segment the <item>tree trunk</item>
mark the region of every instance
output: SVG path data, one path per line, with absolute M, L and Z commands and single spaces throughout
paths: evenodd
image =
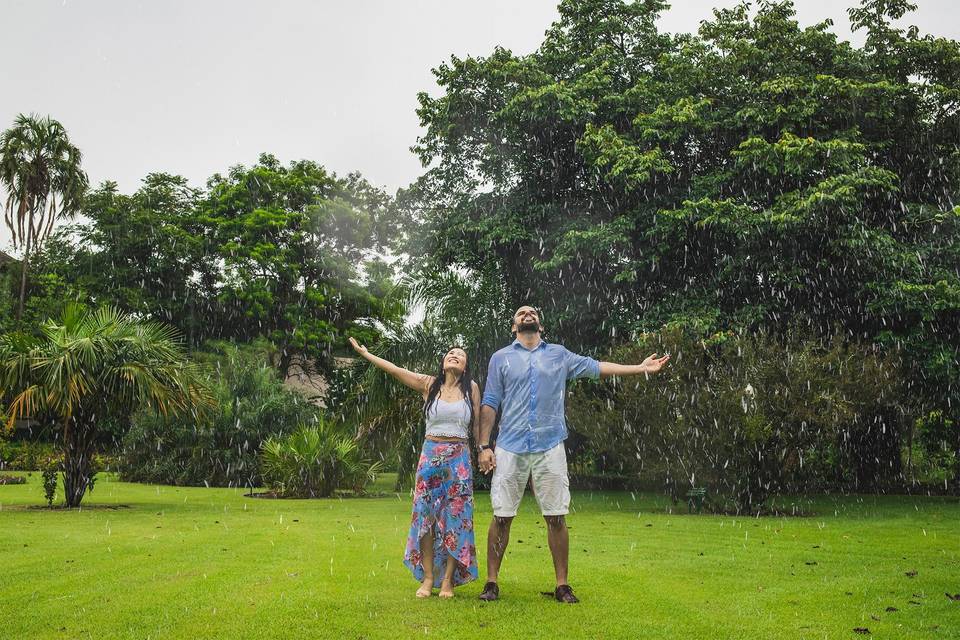
M 21 266 L 21 280 L 18 309 L 16 316 L 16 320 L 19 324 L 21 320 L 24 312 L 26 287 L 29 264 L 29 254 L 25 253 Z
M 285 381 L 289 375 L 289 372 L 292 365 L 293 355 L 287 346 L 281 346 L 278 362 L 278 369 L 280 374 L 281 380 Z
M 25 305 L 25 296 L 27 277 L 29 266 L 30 251 L 32 247 L 33 233 L 32 213 L 31 218 L 28 222 L 27 227 L 27 238 L 20 237 L 19 241 L 23 243 L 24 247 L 24 254 L 21 266 L 21 282 L 18 307 L 16 318 L 18 325 L 22 317 Z M 18 212 L 18 218 L 21 222 L 29 209 L 27 200 L 21 200 Z
M 916 485 L 912 455 L 914 442 L 915 420 L 910 419 L 908 423 L 907 446 L 908 451 L 907 466 L 907 470 L 908 480 L 911 487 Z
M 68 420 L 68 426 L 65 431 L 64 468 L 64 481 L 65 505 L 70 508 L 79 507 L 85 493 L 90 485 L 92 465 L 92 453 L 84 435 L 86 426 L 75 417 Z

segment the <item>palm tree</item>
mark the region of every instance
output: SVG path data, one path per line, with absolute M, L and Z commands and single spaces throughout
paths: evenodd
M 47 321 L 41 328 L 41 338 L 17 332 L 0 336 L 0 397 L 12 397 L 8 412 L 10 421 L 30 416 L 47 415 L 55 419 L 62 430 L 66 507 L 78 507 L 91 480 L 93 446 L 101 423 L 126 418 L 137 409 L 148 407 L 163 415 L 191 413 L 198 416 L 213 406 L 212 395 L 197 365 L 186 359 L 175 329 L 159 323 L 140 320 L 111 308 L 91 312 L 77 303 L 67 304 L 60 319 Z
M 71 217 L 79 211 L 82 199 L 88 185 L 87 175 L 80 169 L 81 153 L 78 148 L 70 143 L 64 128 L 59 122 L 48 117 L 19 114 L 15 120 L 14 126 L 0 135 L 0 187 L 6 189 L 5 222 L 11 232 L 14 249 L 23 249 L 20 292 L 17 320 L 21 319 L 24 308 L 30 256 L 41 248 L 59 217 Z

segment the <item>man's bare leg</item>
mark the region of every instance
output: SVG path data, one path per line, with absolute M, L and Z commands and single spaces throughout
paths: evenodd
M 506 517 L 499 517 L 495 516 L 491 521 L 488 533 L 487 550 L 487 582 L 497 582 L 499 571 L 509 540 L 510 527 L 514 516 Z
M 551 551 L 556 577 L 557 586 L 568 584 L 568 563 L 569 551 L 568 530 L 565 521 L 565 516 L 545 516 L 548 530 L 548 543 Z
M 420 549 L 424 571 L 424 577 L 421 585 L 416 592 L 417 598 L 424 598 L 429 597 L 432 593 L 433 583 L 434 579 L 433 574 L 434 570 L 433 563 L 433 533 L 432 528 L 420 539 Z

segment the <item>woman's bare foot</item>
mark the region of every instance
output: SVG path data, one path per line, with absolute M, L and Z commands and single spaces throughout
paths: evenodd
M 452 580 L 444 579 L 441 583 L 439 594 L 438 594 L 440 598 L 454 598 L 454 591 L 453 584 Z
M 420 587 L 416 592 L 416 597 L 421 598 L 429 598 L 432 594 L 433 579 L 431 575 L 430 577 L 425 576 L 423 581 Z

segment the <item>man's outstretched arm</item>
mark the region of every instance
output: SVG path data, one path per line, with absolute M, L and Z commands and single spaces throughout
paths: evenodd
M 669 355 L 658 358 L 656 352 L 646 358 L 642 363 L 630 365 L 607 362 L 599 362 L 600 377 L 623 376 L 627 376 L 644 374 L 648 375 L 658 373 L 670 359 Z

